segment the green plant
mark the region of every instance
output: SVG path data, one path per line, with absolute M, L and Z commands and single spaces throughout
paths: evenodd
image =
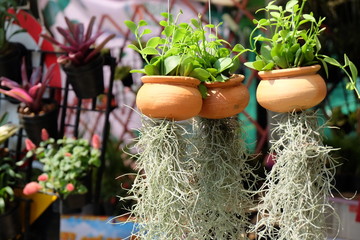
M 63 44 L 59 42 L 54 38 L 45 34 L 41 34 L 42 37 L 48 40 L 54 44 L 67 53 L 66 55 L 63 55 L 58 58 L 58 63 L 65 65 L 71 65 L 78 66 L 83 65 L 87 63 L 93 59 L 104 47 L 108 41 L 115 37 L 115 33 L 108 36 L 100 43 L 96 47 L 92 48 L 99 36 L 103 34 L 103 32 L 97 32 L 93 37 L 92 35 L 94 23 L 96 18 L 92 16 L 86 30 L 84 30 L 84 23 L 74 23 L 70 21 L 66 16 L 65 19 L 67 25 L 67 29 L 60 27 L 56 28 L 59 33 L 64 37 L 65 41 Z
M 46 88 L 51 80 L 53 76 L 53 70 L 56 64 L 52 64 L 47 71 L 44 77 L 42 78 L 41 67 L 37 67 L 33 72 L 31 76 L 30 80 L 28 80 L 25 67 L 25 63 L 22 64 L 22 85 L 16 82 L 5 77 L 0 77 L 0 85 L 4 87 L 11 89 L 7 90 L 0 88 L 0 93 L 7 95 L 16 99 L 25 104 L 29 113 L 37 114 L 43 110 L 43 104 L 44 106 L 43 98 Z
M 1 155 L 0 160 L 0 214 L 2 214 L 6 211 L 8 203 L 14 200 L 14 193 L 13 188 L 17 180 L 21 179 L 21 175 L 20 174 L 15 172 L 14 167 L 12 163 L 12 159 L 5 157 L 3 158 Z
M 152 37 L 143 44 L 143 36 L 152 32 L 149 28 L 141 29 L 148 24 L 145 20 L 141 20 L 138 24 L 128 20 L 124 22 L 135 36 L 138 44 L 131 44 L 127 46 L 139 53 L 146 62 L 144 69 L 138 70 L 132 70 L 132 72 L 138 72 L 149 75 L 191 76 L 198 79 L 203 82 L 207 82 L 224 81 L 230 78 L 231 76 L 239 66 L 239 62 L 238 58 L 239 54 L 235 56 L 231 56 L 231 52 L 242 52 L 243 48 L 240 44 L 236 45 L 232 50 L 229 50 L 230 44 L 224 40 L 219 38 L 217 32 L 221 23 L 216 26 L 210 24 L 203 26 L 200 14 L 197 19 L 191 19 L 190 23 L 178 23 L 179 15 L 183 13 L 181 11 L 174 20 L 173 14 L 165 13 L 160 14 L 168 20 L 159 21 L 159 26 L 164 28 L 161 37 Z M 206 88 L 200 84 L 200 92 L 206 97 Z M 147 56 L 152 56 L 151 60 Z
M 356 66 L 350 61 L 346 54 L 344 54 L 344 64 L 340 64 L 337 60 L 326 55 L 320 54 L 321 44 L 318 38 L 321 33 L 326 29 L 323 27 L 324 18 L 315 19 L 312 12 L 308 13 L 304 13 L 304 6 L 308 0 L 303 0 L 300 5 L 298 0 L 291 0 L 286 3 L 285 7 L 280 6 L 273 4 L 277 1 L 272 1 L 264 8 L 259 9 L 258 11 L 265 11 L 268 17 L 258 20 L 254 20 L 256 26 L 250 35 L 250 43 L 251 47 L 250 51 L 256 54 L 256 60 L 253 62 L 248 62 L 244 65 L 259 71 L 266 71 L 276 69 L 282 69 L 312 65 L 321 62 L 327 75 L 328 73 L 327 63 L 336 66 L 343 70 L 350 80 L 347 85 L 347 89 L 355 91 L 360 99 L 360 93 L 356 85 L 358 73 Z M 262 30 L 266 32 L 265 36 L 262 34 L 254 35 L 258 30 Z M 249 51 L 248 49 L 243 51 Z
M 98 138 L 95 134 L 93 140 L 92 147 L 86 139 L 78 139 L 65 137 L 57 140 L 50 138 L 41 142 L 37 148 L 27 139 L 27 144 L 28 152 L 26 156 L 27 158 L 35 156 L 38 161 L 43 164 L 43 174 L 38 177 L 39 185 L 39 189 L 46 191 L 52 191 L 58 194 L 63 198 L 65 198 L 70 194 L 82 194 L 87 192 L 87 188 L 82 182 L 83 178 L 88 175 L 93 168 L 100 166 L 100 158 L 99 144 L 96 142 Z M 27 192 L 26 185 L 23 192 Z M 29 193 L 33 193 L 31 190 Z
M 9 39 L 16 34 L 23 31 L 24 30 L 18 30 L 12 33 L 8 36 L 7 33 L 9 29 L 9 28 L 14 21 L 17 21 L 16 15 L 8 11 L 10 9 L 16 9 L 17 7 L 17 1 L 13 0 L 0 0 L 0 54 L 5 54 L 9 46 L 9 44 L 8 39 Z

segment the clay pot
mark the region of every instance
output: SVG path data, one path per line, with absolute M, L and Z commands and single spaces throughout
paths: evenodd
M 144 84 L 139 90 L 137 94 L 136 101 L 137 106 L 141 113 L 149 117 L 179 121 L 188 119 L 195 116 L 200 112 L 202 104 L 202 97 L 197 87 L 200 83 L 199 80 L 191 77 L 169 76 L 143 76 L 141 79 Z
M 261 79 L 259 86 L 258 84 L 256 95 L 258 103 L 263 107 L 271 111 L 280 113 L 304 110 L 315 106 L 321 102 L 326 96 L 327 91 L 325 81 L 317 72 L 321 68 L 319 64 L 313 66 L 292 68 L 269 71 L 260 71 L 259 76 Z
M 203 101 L 203 105 L 199 115 L 204 118 L 213 119 L 219 119 L 229 117 L 237 114 L 243 111 L 247 105 L 249 101 L 249 93 L 247 87 L 241 82 L 245 79 L 243 75 L 237 75 L 225 82 L 221 82 L 207 83 L 205 84 L 208 90 L 208 96 Z

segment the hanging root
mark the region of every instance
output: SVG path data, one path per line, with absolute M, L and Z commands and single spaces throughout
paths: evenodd
M 247 239 L 246 235 L 246 231 L 250 224 L 249 217 L 249 209 L 254 205 L 253 193 L 252 189 L 255 181 L 255 176 L 253 170 L 249 163 L 250 159 L 240 133 L 240 124 L 236 118 L 229 118 L 216 120 L 200 118 L 196 121 L 195 134 L 196 145 L 198 153 L 195 157 L 198 167 L 196 177 L 198 193 L 198 197 L 193 218 L 196 224 L 193 235 L 190 239 L 206 240 L 213 239 L 221 240 L 232 239 L 240 240 Z
M 323 126 L 318 126 L 316 113 L 309 113 L 303 112 L 284 115 L 279 121 L 273 131 L 273 133 L 278 135 L 280 139 L 272 141 L 270 152 L 275 158 L 276 163 L 268 174 L 265 182 L 260 191 L 262 195 L 258 209 L 258 221 L 254 229 L 258 236 L 258 239 L 287 240 L 317 240 L 326 239 L 326 227 L 325 222 L 328 212 L 335 214 L 334 210 L 329 203 L 328 199 L 331 194 L 333 180 L 337 163 L 330 155 L 331 151 L 336 150 L 331 147 L 323 145 L 319 131 L 322 130 Z
M 131 198 L 136 200 L 136 203 L 131 210 L 131 215 L 136 218 L 137 226 L 135 234 L 142 240 L 159 240 L 164 239 L 168 240 L 183 239 L 189 234 L 194 204 L 197 195 L 195 190 L 193 190 L 194 182 L 193 176 L 194 164 L 191 160 L 187 159 L 187 151 L 189 143 L 185 135 L 186 131 L 181 125 L 167 120 L 157 121 L 149 119 L 144 119 L 142 128 L 140 130 L 140 136 L 136 146 L 141 152 L 138 157 L 137 163 L 138 169 L 138 174 L 129 193 L 131 196 L 123 199 Z

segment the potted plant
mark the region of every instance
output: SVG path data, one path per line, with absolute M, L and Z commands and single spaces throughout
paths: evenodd
M 0 224 L 2 227 L 0 234 L 0 239 L 11 239 L 21 232 L 21 226 L 19 220 L 19 212 L 18 214 L 19 204 L 15 199 L 14 188 L 18 182 L 16 181 L 21 179 L 21 175 L 15 171 L 14 160 L 8 157 L 8 152 L 1 148 L 0 151 Z M 6 124 L 2 125 L 2 121 L 1 120 L 0 133 L 0 143 L 2 143 L 14 134 L 15 134 L 18 129 L 17 125 L 10 124 Z M 2 120 L 4 119 L 2 116 Z
M 261 80 L 256 93 L 257 99 L 260 105 L 269 110 L 280 113 L 272 130 L 272 136 L 276 139 L 270 140 L 270 155 L 275 163 L 267 174 L 263 184 L 259 190 L 259 197 L 257 221 L 252 229 L 259 239 L 326 239 L 326 215 L 334 213 L 328 199 L 333 188 L 333 180 L 337 163 L 331 154 L 335 149 L 323 144 L 321 134 L 324 126 L 319 124 L 319 116 L 317 112 L 304 110 L 318 105 L 326 96 L 326 85 L 324 80 L 317 72 L 320 68 L 319 61 L 323 66 L 326 73 L 328 64 L 336 65 L 346 72 L 350 79 L 350 85 L 354 85 L 357 74 L 354 64 L 345 56 L 345 65 L 341 65 L 335 60 L 319 53 L 321 46 L 318 37 L 324 29 L 322 25 L 324 18 L 316 20 L 312 13 L 308 14 L 304 12 L 306 0 L 300 2 L 296 0 L 286 1 L 286 6 L 278 6 L 272 0 L 263 10 L 270 17 L 254 21 L 257 25 L 250 37 L 253 41 L 251 51 L 256 54 L 256 61 L 246 63 L 247 66 L 258 70 Z M 253 37 L 258 28 L 269 32 L 269 36 L 258 35 Z
M 264 8 L 258 11 L 265 11 L 270 17 L 253 21 L 256 25 L 250 36 L 251 47 L 250 51 L 256 53 L 256 61 L 245 63 L 246 66 L 260 71 L 259 75 L 262 80 L 257 89 L 257 99 L 260 105 L 269 110 L 276 112 L 288 112 L 308 109 L 320 103 L 326 97 L 326 85 L 323 79 L 317 72 L 320 68 L 319 62 L 322 64 L 327 74 L 327 64 L 335 65 L 344 71 L 351 81 L 347 85 L 347 89 L 355 89 L 359 96 L 356 86 L 357 70 L 354 64 L 344 55 L 345 64 L 341 65 L 338 61 L 325 55 L 320 54 L 321 46 L 318 36 L 326 29 L 321 26 L 325 18 L 315 19 L 312 13 L 304 13 L 305 0 L 300 5 L 298 0 L 293 0 L 287 2 L 285 7 L 279 6 L 272 1 Z M 265 31 L 270 34 L 266 36 L 261 35 L 253 36 L 260 29 Z
M 240 44 L 235 45 L 230 51 L 231 45 L 223 39 L 218 39 L 218 29 L 222 22 L 215 26 L 212 24 L 203 25 L 200 13 L 197 19 L 191 19 L 191 24 L 194 28 L 192 41 L 195 54 L 197 61 L 201 64 L 202 68 L 208 72 L 208 78 L 201 78 L 202 82 L 200 86 L 202 91 L 203 99 L 203 104 L 199 116 L 210 119 L 219 119 L 233 116 L 243 111 L 249 102 L 249 93 L 245 85 L 241 84 L 245 77 L 240 74 L 234 74 L 241 64 L 238 58 L 244 49 Z M 234 56 L 230 54 L 237 52 Z
M 0 76 L 4 76 L 13 80 L 21 84 L 21 58 L 24 53 L 24 48 L 21 44 L 9 42 L 9 38 L 24 30 L 19 30 L 11 33 L 9 30 L 11 25 L 17 20 L 16 16 L 8 11 L 10 9 L 17 9 L 17 1 L 13 0 L 1 0 L 0 3 Z
M 25 195 L 32 194 L 40 190 L 44 192 L 48 192 L 53 193 L 59 196 L 62 201 L 71 195 L 76 194 L 84 194 L 89 190 L 82 180 L 90 174 L 92 169 L 100 166 L 100 162 L 99 137 L 96 135 L 93 136 L 91 146 L 88 140 L 80 138 L 79 139 L 64 137 L 60 139 L 49 138 L 45 129 L 42 132 L 42 141 L 37 148 L 33 142 L 29 139 L 26 139 L 26 145 L 28 152 L 26 157 L 29 158 L 34 156 L 42 165 L 42 174 L 38 176 L 38 181 L 29 183 L 25 187 L 23 191 Z
M 103 70 L 103 59 L 100 53 L 108 41 L 115 37 L 115 34 L 109 35 L 96 46 L 94 47 L 95 42 L 104 32 L 98 32 L 92 36 L 94 23 L 96 18 L 92 16 L 85 32 L 83 23 L 73 23 L 65 16 L 65 20 L 68 28 L 57 27 L 58 32 L 64 37 L 65 43 L 61 43 L 51 36 L 43 34 L 41 36 L 59 47 L 63 51 L 67 54 L 59 56 L 58 60 L 66 74 L 68 79 L 74 90 L 77 97 L 82 98 L 93 98 L 95 97 L 104 91 Z
M 192 34 L 192 30 L 189 24 L 185 23 L 178 23 L 178 16 L 183 13 L 181 11 L 174 20 L 173 14 L 165 13 L 160 14 L 166 19 L 159 22 L 159 26 L 164 28 L 161 37 L 152 37 L 142 45 L 144 35 L 152 33 L 150 29 L 142 28 L 149 24 L 144 20 L 140 20 L 137 24 L 129 20 L 125 21 L 126 26 L 132 31 L 139 45 L 131 44 L 128 47 L 138 52 L 146 63 L 143 69 L 130 71 L 146 74 L 141 79 L 144 84 L 139 90 L 137 94 L 136 101 L 137 106 L 144 115 L 154 118 L 168 119 L 173 120 L 184 120 L 195 116 L 200 112 L 202 104 L 202 99 L 198 87 L 201 80 L 209 77 L 208 72 L 201 68 L 201 65 L 196 58 L 196 54 L 192 48 L 193 43 L 191 38 Z M 150 61 L 148 56 L 151 56 Z
M 42 75 L 41 71 L 41 67 L 36 68 L 33 72 L 29 80 L 26 75 L 25 64 L 22 64 L 22 85 L 5 77 L 0 77 L 0 85 L 10 89 L 8 90 L 0 89 L 0 93 L 7 95 L 20 101 L 21 103 L 18 108 L 18 112 L 21 124 L 24 128 L 29 138 L 37 144 L 41 141 L 41 129 L 45 128 L 52 137 L 57 137 L 57 127 L 58 103 L 49 99 L 44 99 L 43 97 L 47 87 L 52 78 L 53 72 L 55 65 L 50 66 L 45 75 Z

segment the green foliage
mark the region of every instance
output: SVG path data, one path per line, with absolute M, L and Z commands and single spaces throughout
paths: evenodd
M 45 191 L 48 190 L 53 191 L 65 198 L 70 194 L 74 194 L 76 193 L 81 194 L 87 192 L 87 188 L 83 184 L 81 180 L 90 173 L 92 168 L 100 166 L 100 152 L 98 149 L 92 148 L 86 139 L 77 139 L 64 137 L 64 138 L 56 140 L 52 138 L 41 142 L 39 147 L 33 150 L 28 152 L 27 157 L 35 155 L 38 160 L 43 164 L 43 171 L 47 176 L 47 180 L 39 182 Z M 71 191 L 67 190 L 66 187 L 69 184 L 73 184 L 75 190 Z
M 325 29 L 325 27 L 322 27 L 325 18 L 315 19 L 312 12 L 308 14 L 303 11 L 307 0 L 303 0 L 300 5 L 298 0 L 291 0 L 286 3 L 285 7 L 280 6 L 273 4 L 277 1 L 272 1 L 264 8 L 259 9 L 258 11 L 264 11 L 268 17 L 253 21 L 256 26 L 250 35 L 251 52 L 256 53 L 256 61 L 244 63 L 247 67 L 261 71 L 266 71 L 276 69 L 282 69 L 312 65 L 321 62 L 327 75 L 328 73 L 327 63 L 336 66 L 343 70 L 350 80 L 346 88 L 350 90 L 355 90 L 360 99 L 359 91 L 356 87 L 356 81 L 358 74 L 357 68 L 349 59 L 345 53 L 343 65 L 334 59 L 328 56 L 320 54 L 321 44 L 318 38 Z M 265 31 L 267 35 L 260 34 L 253 36 L 260 30 Z
M 17 7 L 17 2 L 14 0 L 0 0 L 0 54 L 2 54 L 7 50 L 8 46 L 8 38 L 10 38 L 14 35 L 18 33 L 23 31 L 24 30 L 19 30 L 14 32 L 9 36 L 7 36 L 7 32 L 12 22 L 17 20 L 16 15 L 13 14 L 7 11 L 11 8 L 16 9 Z
M 134 70 L 131 72 L 139 72 L 148 75 L 190 76 L 198 79 L 203 82 L 223 82 L 230 78 L 233 73 L 237 70 L 240 64 L 238 58 L 240 53 L 235 56 L 231 56 L 232 52 L 241 52 L 244 48 L 240 45 L 236 45 L 232 50 L 230 44 L 224 40 L 219 38 L 217 32 L 221 23 L 216 26 L 209 24 L 204 26 L 201 19 L 201 15 L 196 18 L 190 20 L 190 23 L 177 23 L 178 18 L 182 11 L 174 18 L 172 14 L 161 13 L 168 21 L 163 20 L 159 22 L 159 26 L 164 28 L 161 37 L 151 37 L 144 45 L 142 40 L 144 36 L 151 33 L 151 29 L 142 29 L 149 24 L 146 21 L 142 20 L 137 24 L 129 20 L 125 21 L 126 25 L 136 37 L 138 44 L 131 44 L 127 46 L 139 53 L 146 62 L 144 69 L 138 70 Z M 153 56 L 149 61 L 148 56 Z
M 12 162 L 12 160 L 13 159 L 0 157 L 0 214 L 2 214 L 6 211 L 6 207 L 8 203 L 14 200 L 14 195 L 13 186 L 15 185 L 16 181 L 17 180 L 21 178 L 21 175 L 15 172 Z

